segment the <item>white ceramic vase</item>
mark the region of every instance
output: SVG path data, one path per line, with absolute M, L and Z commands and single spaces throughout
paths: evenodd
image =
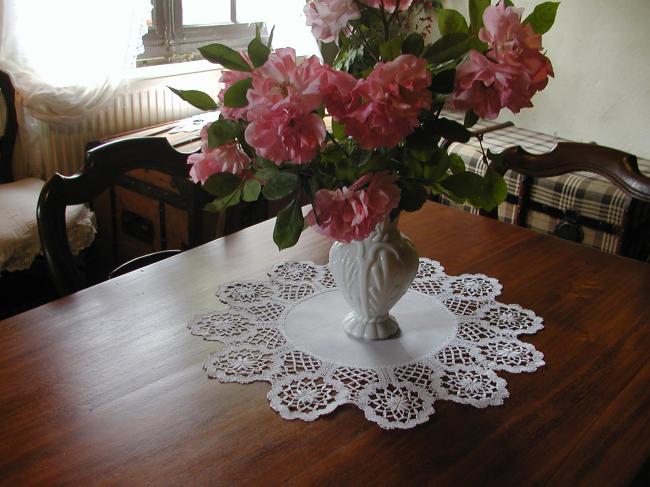
M 395 336 L 400 329 L 394 317 L 389 314 L 390 310 L 406 292 L 416 275 L 418 268 L 418 255 L 412 242 L 399 231 L 396 223 L 386 219 L 364 240 L 347 243 L 335 242 L 330 249 L 329 260 L 332 275 L 339 289 L 352 311 L 344 317 L 343 326 L 347 334 L 358 339 L 379 340 Z

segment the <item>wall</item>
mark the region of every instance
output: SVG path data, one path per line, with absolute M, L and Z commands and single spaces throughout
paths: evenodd
M 551 79 L 547 88 L 533 99 L 536 108 L 524 110 L 517 115 L 501 115 L 502 120 L 513 120 L 516 125 L 580 141 L 591 141 L 625 150 L 646 158 L 650 157 L 650 32 L 648 24 L 650 16 L 650 0 L 565 0 L 561 2 L 555 25 L 544 37 L 544 47 L 553 63 L 556 79 Z M 514 0 L 517 6 L 525 7 L 524 17 L 542 0 Z M 448 0 L 445 5 L 462 10 L 468 1 Z

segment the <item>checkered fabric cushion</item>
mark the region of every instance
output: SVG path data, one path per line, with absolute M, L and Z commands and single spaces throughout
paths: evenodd
M 532 208 L 528 210 L 525 225 L 531 229 L 545 233 L 554 233 L 562 218 L 535 209 L 544 207 L 557 210 L 561 212 L 571 211 L 590 222 L 581 226 L 584 232 L 583 243 L 610 253 L 620 252 L 625 211 L 630 203 L 630 198 L 601 176 L 584 171 L 560 176 L 544 178 L 534 178 L 531 183 L 530 198 Z M 483 145 L 486 151 L 499 152 L 508 147 L 519 145 L 531 153 L 543 153 L 552 150 L 556 143 L 565 139 L 515 127 L 509 127 L 483 135 Z M 450 144 L 449 151 L 462 157 L 468 169 L 482 174 L 487 169 L 483 162 L 478 140 L 472 139 L 466 144 L 456 143 Z M 523 181 L 523 177 L 509 171 L 505 176 L 511 201 L 518 195 Z M 516 204 L 506 202 L 499 207 L 499 219 L 509 223 L 515 223 L 517 209 Z M 650 176 L 650 160 L 639 159 L 639 167 L 642 173 Z M 443 203 L 476 213 L 479 211 L 468 206 L 458 205 L 443 197 Z

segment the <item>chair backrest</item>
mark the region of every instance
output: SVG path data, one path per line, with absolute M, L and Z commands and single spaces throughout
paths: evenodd
M 594 144 L 570 142 L 559 142 L 552 151 L 541 154 L 532 154 L 518 146 L 510 147 L 502 152 L 505 167 L 499 168 L 503 174 L 509 169 L 527 176 L 540 177 L 550 177 L 578 171 L 585 171 L 598 174 L 608 179 L 622 191 L 632 197 L 641 201 L 650 202 L 650 178 L 643 175 L 639 170 L 636 156 L 614 149 Z
M 165 138 L 149 137 L 120 140 L 101 145 L 87 152 L 84 168 L 79 174 L 68 177 L 56 173 L 47 183 L 42 190 L 37 207 L 37 219 L 42 248 L 59 295 L 65 295 L 83 288 L 85 284 L 84 277 L 75 264 L 68 242 L 66 227 L 65 210 L 67 206 L 85 203 L 89 203 L 119 180 L 123 174 L 135 169 L 149 169 L 162 172 L 171 176 L 181 196 L 193 205 L 193 191 L 196 187 L 188 178 L 187 154 L 176 151 Z M 195 212 L 200 213 L 202 207 L 198 207 Z
M 0 89 L 4 104 L 4 130 L 0 137 L 0 183 L 13 182 L 12 158 L 18 129 L 17 117 L 15 106 L 15 91 L 10 78 L 7 73 L 0 71 Z
M 518 146 L 509 147 L 502 152 L 503 164 L 494 167 L 503 176 L 509 169 L 526 177 L 551 177 L 579 171 L 591 172 L 603 176 L 625 193 L 634 199 L 645 202 L 650 202 L 650 178 L 643 175 L 639 170 L 636 156 L 625 152 L 591 143 L 563 142 L 558 142 L 551 152 L 539 154 L 533 154 Z M 518 209 L 516 221 L 517 225 L 524 225 L 526 218 L 529 194 L 529 182 L 525 182 L 518 196 Z M 490 211 L 481 210 L 480 214 L 498 220 L 498 208 L 494 208 Z

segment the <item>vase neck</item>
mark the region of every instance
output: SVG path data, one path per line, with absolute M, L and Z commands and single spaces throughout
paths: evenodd
M 400 233 L 398 229 L 398 217 L 393 221 L 388 217 L 377 224 L 375 228 L 367 238 L 372 241 L 387 241 L 396 239 L 400 237 Z

